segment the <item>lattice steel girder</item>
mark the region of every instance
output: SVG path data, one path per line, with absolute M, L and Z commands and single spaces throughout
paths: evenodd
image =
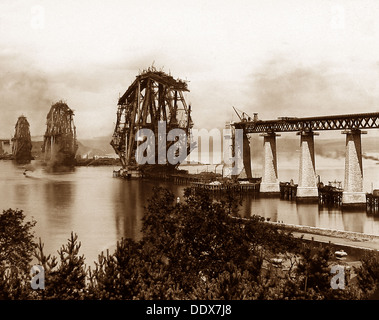
M 111 144 L 115 151 L 119 156 L 124 168 L 138 165 L 135 156 L 137 147 L 143 142 L 136 140 L 136 134 L 139 129 L 147 129 L 152 130 L 156 137 L 158 137 L 158 122 L 164 121 L 167 128 L 167 132 L 173 129 L 183 129 L 188 136 L 193 125 L 191 117 L 191 107 L 187 105 L 184 97 L 183 92 L 189 91 L 186 82 L 179 79 L 174 79 L 172 76 L 160 71 L 156 71 L 154 68 L 150 68 L 137 76 L 135 80 L 121 97 L 118 102 L 117 119 L 115 128 Z M 168 149 L 174 142 L 167 142 Z M 158 141 L 156 141 L 156 148 L 158 148 Z
M 32 144 L 30 132 L 30 126 L 28 121 L 25 116 L 20 116 L 15 126 L 15 133 L 12 139 L 13 144 L 12 149 L 12 154 L 16 160 L 31 160 L 32 158 L 31 152 L 32 148 Z
M 315 117 L 297 118 L 284 118 L 276 120 L 268 120 L 246 121 L 236 122 L 232 125 L 236 128 L 244 129 L 246 133 L 282 132 L 314 131 L 333 130 L 358 129 L 375 129 L 379 128 L 379 112 L 373 113 L 350 114 L 342 115 L 336 115 Z
M 73 121 L 74 113 L 65 102 L 59 101 L 52 105 L 50 110 L 47 115 L 46 120 L 46 131 L 44 135 L 44 141 L 42 147 L 42 151 L 45 155 L 45 161 L 51 161 L 57 164 L 72 164 L 78 147 L 76 136 L 76 128 Z

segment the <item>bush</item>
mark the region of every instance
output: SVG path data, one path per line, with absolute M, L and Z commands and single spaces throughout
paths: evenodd
M 31 294 L 29 270 L 30 271 L 34 248 L 36 247 L 32 230 L 36 223 L 34 220 L 25 222 L 25 216 L 22 210 L 15 210 L 10 209 L 4 210 L 0 217 L 0 299 L 25 299 Z

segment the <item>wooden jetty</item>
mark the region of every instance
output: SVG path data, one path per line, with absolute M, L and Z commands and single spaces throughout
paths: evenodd
M 200 183 L 205 181 L 206 180 L 202 177 L 198 175 L 181 175 L 177 174 L 179 175 L 173 175 L 172 177 L 174 185 L 175 184 L 182 185 L 186 185 L 196 183 Z
M 194 174 L 189 174 L 187 170 L 174 170 L 170 171 L 158 170 L 145 170 L 131 169 L 127 170 L 122 168 L 121 169 L 113 171 L 113 177 L 118 178 L 131 179 L 135 178 L 147 180 L 152 180 L 165 181 L 180 185 L 190 185 L 193 183 L 209 183 L 213 181 L 220 180 L 222 179 L 222 175 L 211 172 L 205 172 Z M 252 181 L 255 182 L 254 178 Z
M 260 189 L 261 178 L 242 179 L 235 181 L 223 179 L 220 175 L 213 173 L 205 173 L 195 174 L 181 173 L 155 172 L 151 174 L 141 171 L 132 172 L 128 170 L 121 169 L 113 171 L 113 178 L 120 178 L 129 179 L 136 178 L 141 179 L 165 181 L 181 185 L 188 185 L 195 188 L 214 192 L 226 192 L 249 193 L 259 193 Z M 138 176 L 135 174 L 138 173 Z
M 320 205 L 333 206 L 341 206 L 342 204 L 342 198 L 343 190 L 341 187 L 341 182 L 333 181 L 335 182 L 329 182 L 329 184 L 327 185 L 323 185 L 323 183 L 319 183 L 318 188 L 319 199 L 319 203 Z M 339 183 L 338 187 L 337 183 Z
M 340 206 L 342 203 L 342 192 L 343 192 L 342 188 L 336 186 L 331 182 L 327 185 L 322 184 L 324 183 L 319 183 L 318 188 L 318 197 L 320 205 L 336 206 Z M 297 190 L 298 185 L 293 183 L 293 181 L 289 182 L 280 182 L 280 198 L 284 200 L 296 200 Z
M 368 213 L 372 213 L 374 214 L 379 213 L 379 190 L 373 190 L 373 192 L 371 193 L 367 193 L 366 196 L 366 210 Z
M 231 183 L 221 183 L 223 182 L 216 183 L 219 181 L 215 181 L 215 182 L 206 183 L 202 182 L 193 182 L 191 185 L 196 188 L 213 192 L 226 192 L 249 193 L 259 193 L 260 189 L 260 182 L 246 182 L 242 183 L 240 182 L 229 184 Z
M 234 183 L 225 183 L 217 181 L 207 183 L 203 182 L 194 182 L 190 184 L 195 188 L 205 190 L 213 192 L 227 192 L 248 193 L 259 193 L 260 186 L 260 182 L 255 182 L 241 181 Z
M 279 187 L 280 185 L 280 199 L 287 200 L 296 200 L 297 188 L 298 185 L 293 183 L 293 181 L 289 182 L 280 182 Z

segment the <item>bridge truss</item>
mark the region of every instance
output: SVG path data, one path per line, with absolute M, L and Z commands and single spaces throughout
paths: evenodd
M 28 162 L 33 158 L 31 152 L 32 148 L 32 144 L 30 132 L 30 126 L 28 121 L 25 116 L 20 116 L 17 121 L 15 128 L 15 133 L 12 139 L 13 144 L 12 149 L 12 153 L 16 161 L 21 162 Z
M 158 131 L 160 122 L 164 122 L 166 127 L 166 133 L 173 129 L 182 129 L 189 138 L 193 123 L 191 117 L 191 106 L 186 103 L 183 93 L 189 91 L 186 82 L 179 79 L 175 79 L 170 75 L 151 67 L 140 74 L 121 97 L 118 102 L 117 117 L 116 124 L 111 142 L 110 143 L 120 158 L 123 168 L 129 170 L 129 169 L 148 170 L 148 166 L 139 164 L 136 158 L 136 149 L 144 141 L 139 141 L 136 135 L 139 129 L 150 129 L 158 139 L 160 136 Z M 164 167 L 173 169 L 179 165 L 173 166 L 168 162 L 162 163 L 155 159 L 155 169 L 163 170 Z M 157 149 L 160 142 L 156 140 L 155 147 L 155 156 L 157 157 L 159 153 Z M 166 151 L 175 142 L 173 141 L 167 141 L 166 146 Z M 188 138 L 187 155 L 189 153 L 190 147 L 190 142 Z M 164 135 L 163 139 L 167 139 Z
M 313 117 L 298 118 L 292 117 L 283 117 L 276 120 L 257 120 L 249 121 L 243 118 L 241 122 L 236 122 L 232 125 L 237 129 L 243 129 L 246 134 L 255 133 L 280 132 L 318 131 L 329 130 L 334 130 L 375 129 L 379 128 L 379 112 L 372 113 L 351 114 L 341 115 L 337 115 Z
M 59 101 L 51 106 L 51 108 L 46 117 L 46 131 L 44 135 L 44 141 L 42 147 L 42 151 L 44 154 L 44 158 L 46 162 L 54 166 L 73 166 L 75 163 L 75 157 L 78 147 L 76 136 L 76 129 L 73 118 L 74 117 L 74 113 L 65 102 Z

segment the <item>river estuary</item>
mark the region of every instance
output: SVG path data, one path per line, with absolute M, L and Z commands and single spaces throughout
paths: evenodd
M 154 185 L 166 186 L 177 196 L 182 198 L 183 186 L 154 181 L 125 180 L 112 177 L 113 167 L 76 167 L 73 172 L 57 173 L 50 173 L 35 160 L 30 166 L 34 169 L 27 178 L 23 174 L 25 167 L 9 161 L 0 161 L 0 193 L 1 209 L 23 209 L 28 219 L 32 217 L 37 221 L 34 235 L 41 238 L 46 252 L 55 254 L 62 244 L 66 243 L 72 230 L 78 234 L 81 245 L 81 252 L 86 258 L 87 265 L 92 263 L 100 252 L 108 248 L 113 249 L 117 241 L 123 237 L 130 237 L 137 240 L 141 237 L 141 219 L 144 213 L 144 207 L 150 197 Z M 379 235 L 379 215 L 375 217 L 364 212 L 343 212 L 339 209 L 320 208 L 317 204 L 300 204 L 275 198 L 256 198 L 252 196 L 244 198 L 240 213 L 245 217 L 255 214 L 260 215 L 273 221 L 358 232 Z M 374 181 L 379 181 L 379 167 L 374 163 L 365 166 L 365 176 L 369 177 L 365 183 L 365 191 L 369 191 Z M 323 181 L 343 179 L 343 169 L 333 168 L 318 170 Z M 296 169 L 286 168 L 279 171 L 280 181 L 287 181 L 298 174 Z M 192 172 L 200 169 L 193 167 Z

